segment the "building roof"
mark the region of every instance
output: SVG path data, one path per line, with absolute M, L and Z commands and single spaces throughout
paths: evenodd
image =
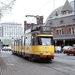
M 21 26 L 22 24 L 21 23 L 11 22 L 3 22 L 5 23 L 0 23 L 0 25 L 3 25 L 1 26 L 6 25 L 4 26 L 9 25 L 17 25 Z
M 62 9 L 62 11 L 67 11 L 65 10 L 72 11 L 73 11 L 73 9 L 68 1 L 69 0 L 66 0 L 66 1 Z
M 50 14 L 47 19 L 45 23 L 45 26 L 47 24 L 48 20 L 52 19 L 53 18 L 59 17 L 59 18 L 64 15 L 61 14 L 62 11 L 67 10 L 73 10 L 72 13 L 73 15 L 74 13 L 74 1 L 72 1 L 69 3 L 66 1 L 64 5 L 57 8 L 51 13 Z M 58 15 L 57 17 L 56 15 L 56 11 Z M 68 16 L 70 15 L 69 13 Z M 69 8 L 67 7 L 69 6 Z M 65 14 L 64 16 L 66 16 Z M 65 5 L 66 4 L 68 5 Z M 69 4 L 70 4 L 71 5 L 69 5 Z M 65 10 L 65 8 L 66 8 L 66 9 Z

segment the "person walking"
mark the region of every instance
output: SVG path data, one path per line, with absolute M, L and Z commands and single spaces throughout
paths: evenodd
M 2 49 L 2 43 L 0 39 L 0 53 Z

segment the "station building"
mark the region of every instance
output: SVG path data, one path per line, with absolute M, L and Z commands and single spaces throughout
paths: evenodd
M 75 44 L 75 24 L 74 11 L 74 1 L 70 2 L 67 0 L 66 1 L 64 5 L 59 7 L 52 12 L 48 17 L 45 23 L 45 25 L 51 26 L 52 28 L 53 33 L 54 37 L 54 44 L 57 45 L 63 45 L 61 46 L 66 45 L 71 45 Z

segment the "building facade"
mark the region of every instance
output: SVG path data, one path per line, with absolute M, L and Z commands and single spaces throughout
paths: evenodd
M 21 37 L 24 33 L 23 34 L 23 29 L 22 24 L 20 24 L 12 22 L 7 22 L 9 23 L 1 23 L 0 26 L 0 39 L 2 40 L 3 44 L 10 44 L 11 42 L 12 37 L 13 38 L 17 38 Z
M 65 4 L 62 6 L 61 6 L 53 11 L 49 16 L 46 21 L 45 25 L 51 26 L 52 28 L 53 33 L 54 37 L 54 44 L 57 45 L 71 45 L 75 44 L 75 24 L 74 11 L 74 1 L 70 2 L 67 0 L 66 0 Z

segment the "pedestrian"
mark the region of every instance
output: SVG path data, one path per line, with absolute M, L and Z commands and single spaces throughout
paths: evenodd
M 2 43 L 0 39 L 0 53 L 2 49 Z

